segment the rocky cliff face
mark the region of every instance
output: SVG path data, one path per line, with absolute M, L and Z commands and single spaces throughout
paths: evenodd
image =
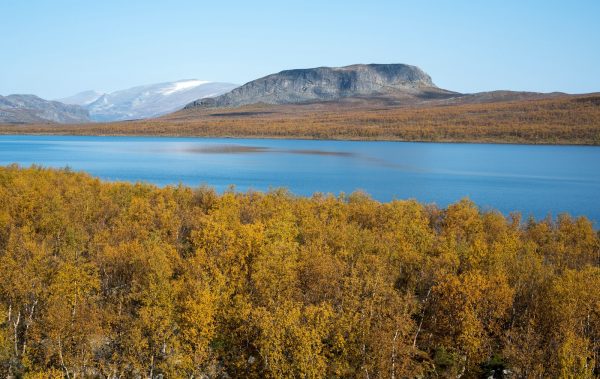
M 190 108 L 202 106 L 231 107 L 257 103 L 280 104 L 335 100 L 347 97 L 360 96 L 393 95 L 399 94 L 413 96 L 417 96 L 427 93 L 444 91 L 436 87 L 429 76 L 418 67 L 402 64 L 370 64 L 366 65 L 354 65 L 336 68 L 328 67 L 288 70 L 252 81 L 225 94 L 211 99 L 199 99 L 185 107 Z
M 88 111 L 81 107 L 76 105 L 69 105 L 54 101 L 45 100 L 34 95 L 11 95 L 4 97 L 0 95 L 0 123 L 37 123 L 41 122 L 70 123 L 90 122 Z

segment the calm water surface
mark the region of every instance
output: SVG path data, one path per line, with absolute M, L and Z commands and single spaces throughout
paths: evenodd
M 418 143 L 281 140 L 127 137 L 15 136 L 0 136 L 0 165 L 16 163 L 26 166 L 36 164 L 51 167 L 70 167 L 75 170 L 82 170 L 106 180 L 142 181 L 163 185 L 182 183 L 194 186 L 207 184 L 221 191 L 233 184 L 239 190 L 286 187 L 296 194 L 307 195 L 317 192 L 335 193 L 364 190 L 380 201 L 411 198 L 444 206 L 467 196 L 484 208 L 495 208 L 505 213 L 516 210 L 539 218 L 564 212 L 591 217 L 597 225 L 600 220 L 600 147 Z

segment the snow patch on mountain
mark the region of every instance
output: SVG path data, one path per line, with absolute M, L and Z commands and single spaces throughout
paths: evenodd
M 185 81 L 180 81 L 173 83 L 170 87 L 166 89 L 161 92 L 165 95 L 168 95 L 176 92 L 189 89 L 205 84 L 210 83 L 209 81 L 193 80 L 183 80 Z

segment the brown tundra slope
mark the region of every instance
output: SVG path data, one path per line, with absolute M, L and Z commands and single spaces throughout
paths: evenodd
M 124 122 L 68 125 L 54 124 L 0 125 L 0 134 L 124 135 L 196 136 L 203 137 L 278 138 L 417 141 L 526 143 L 543 144 L 581 144 L 600 145 L 600 93 L 581 95 L 489 92 L 481 94 L 456 96 L 452 98 L 415 101 L 394 97 L 353 97 L 334 101 L 281 105 L 258 104 L 232 108 L 196 107 L 154 119 Z

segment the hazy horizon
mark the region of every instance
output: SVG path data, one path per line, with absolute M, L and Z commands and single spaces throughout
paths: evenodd
M 49 2 L 32 0 L 1 2 L 0 11 L 4 16 L 0 27 L 3 49 L 8 59 L 0 59 L 0 94 L 34 94 L 47 99 L 57 99 L 88 90 L 109 92 L 140 85 L 188 79 L 194 79 L 241 84 L 280 70 L 324 66 L 341 66 L 359 63 L 404 63 L 418 66 L 430 75 L 438 87 L 463 92 L 474 92 L 505 89 L 546 92 L 555 91 L 582 93 L 600 91 L 600 51 L 600 27 L 596 19 L 600 12 L 600 3 L 593 1 L 563 3 L 556 1 L 532 1 L 525 4 L 515 1 L 474 4 L 467 1 L 435 2 L 374 1 L 368 4 L 356 1 L 333 1 L 325 4 L 315 1 L 287 4 L 271 1 L 248 3 L 234 1 L 208 4 L 179 0 L 168 3 L 136 0 L 123 3 L 113 0 L 93 3 L 64 0 Z

